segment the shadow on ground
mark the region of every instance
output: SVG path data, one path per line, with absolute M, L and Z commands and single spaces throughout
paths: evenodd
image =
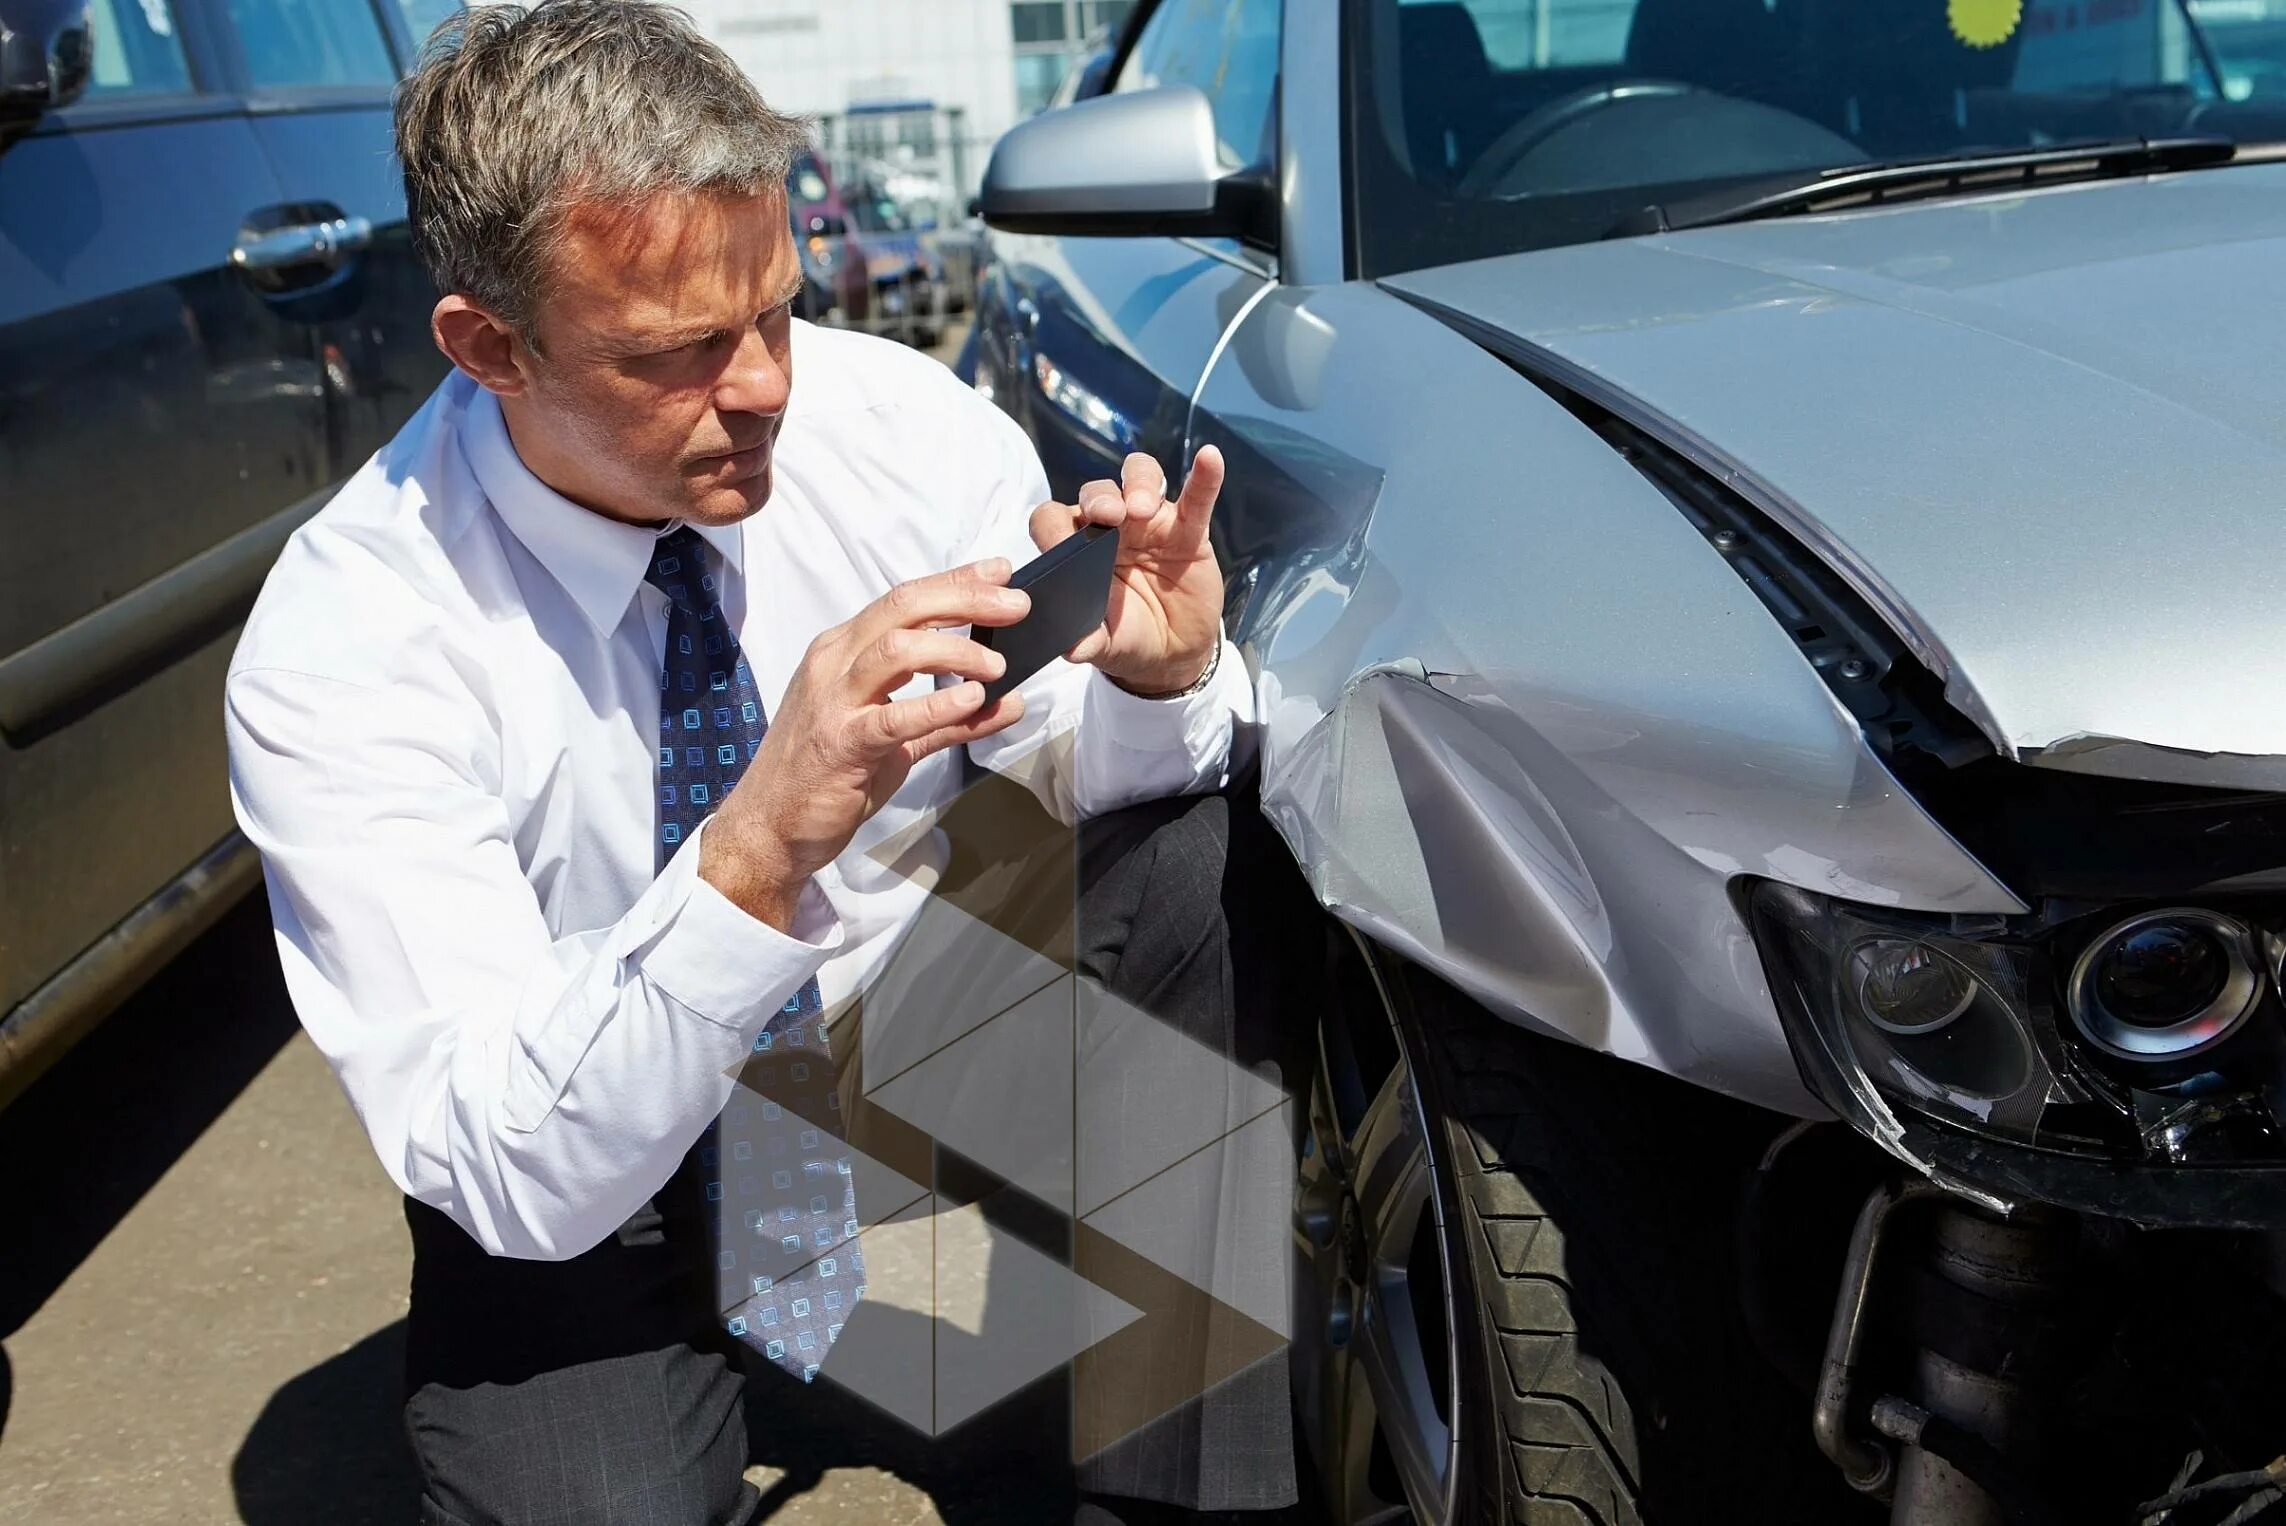
M 15 1335 L 294 1036 L 297 1027 L 282 981 L 263 898 L 257 894 L 239 904 L 0 1114 L 0 1160 L 62 1163 L 61 1169 L 0 1172 L 0 1223 L 13 1226 L 0 1259 L 0 1339 Z M 267 1403 L 233 1464 L 233 1482 L 243 1520 L 257 1526 L 305 1526 L 311 1522 L 398 1526 L 412 1519 L 417 1488 L 396 1412 L 404 1333 L 400 1322 L 285 1385 Z M 12 1395 L 12 1366 L 0 1350 L 0 1431 L 6 1427 Z
M 402 1526 L 416 1517 L 419 1491 L 412 1458 L 403 1438 L 398 1404 L 406 1331 L 401 1320 L 282 1386 L 263 1408 L 232 1463 L 232 1483 L 239 1515 L 246 1526 L 303 1526 L 320 1519 L 334 1526 Z
M 0 1266 L 0 1340 L 16 1333 L 295 1033 L 262 898 L 256 895 L 240 904 L 0 1114 L 0 1159 L 20 1164 L 0 1176 L 0 1224 L 13 1225 Z M 8 1380 L 0 1362 L 0 1426 L 6 1422 Z M 23 1169 L 23 1162 L 64 1162 L 62 1169 Z

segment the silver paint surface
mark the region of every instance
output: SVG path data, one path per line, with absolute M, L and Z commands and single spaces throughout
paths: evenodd
M 1341 37 L 1336 26 L 1293 24 L 1301 8 L 1289 7 L 1282 36 L 1280 69 L 1283 80 L 1331 82 L 1328 88 L 1282 90 L 1279 114 L 1278 168 L 1282 211 L 1280 257 L 1287 279 L 1297 285 L 1320 285 L 1346 277 L 1341 90 L 1338 86 Z M 1336 0 L 1323 0 L 1331 11 Z
M 1751 873 L 1880 904 L 1969 913 L 2021 908 L 1891 780 L 1830 694 L 1751 594 L 1654 488 L 1555 403 L 1475 345 L 1390 294 L 1355 283 L 1305 291 L 1284 286 L 1253 307 L 1206 380 L 1194 416 L 1194 443 L 1217 442 L 1232 456 L 1232 484 L 1216 517 L 1233 589 L 1232 627 L 1258 676 L 1265 807 L 1335 913 L 1435 970 L 1504 1016 L 1774 1107 L 1812 1115 L 1728 885 Z
M 1212 105 L 1195 85 L 1173 85 L 1084 100 L 1015 125 L 996 142 L 979 196 L 987 217 L 1117 213 L 1137 216 L 1205 212 L 1215 205 L 1215 185 L 1226 173 L 1218 158 Z
M 2286 714 L 2244 701 L 2286 678 L 2286 631 L 2267 618 L 2266 516 L 2286 505 L 2286 321 L 2262 295 L 2286 253 L 2286 169 L 2265 167 L 1967 199 L 1546 250 L 1366 283 L 1344 282 L 1335 93 L 1287 90 L 1281 114 L 1282 284 L 1222 290 L 1220 339 L 1192 395 L 1187 447 L 1218 443 L 1233 462 L 1215 533 L 1230 581 L 1227 617 L 1259 686 L 1264 806 L 1334 913 L 1441 974 L 1500 1015 L 1754 1102 L 1813 1116 L 1731 888 L 1759 875 L 1865 903 L 1970 915 L 2024 909 L 1898 786 L 1777 623 L 1664 497 L 1548 395 L 1422 305 L 1447 309 L 1652 429 L 1734 484 L 1847 577 L 1946 681 L 1949 697 L 2007 754 L 2052 767 L 2286 789 Z M 1164 289 L 1097 264 L 1085 286 L 1121 349 L 1148 351 L 1130 308 Z M 1330 78 L 1334 53 L 1321 28 L 1288 28 L 1287 78 Z M 1052 267 L 1059 240 L 1018 244 Z
M 2286 511 L 2286 310 L 2269 294 L 2286 259 L 2286 166 L 2253 166 L 1776 221 L 1543 251 L 1396 277 L 1389 286 L 1496 328 L 1636 401 L 1640 416 L 1740 484 L 1856 583 L 1946 677 L 1953 700 L 2011 754 L 2050 766 L 2199 783 L 2286 789 L 2286 708 L 2256 700 L 2286 686 L 2286 627 L 2273 614 L 2279 577 L 2269 540 Z

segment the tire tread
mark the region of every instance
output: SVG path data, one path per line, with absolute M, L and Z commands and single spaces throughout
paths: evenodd
M 1526 1034 L 1419 974 L 1406 1036 L 1460 1217 L 1447 1236 L 1468 1258 L 1455 1274 L 1475 1293 L 1481 1366 L 1497 1412 L 1498 1479 L 1475 1478 L 1477 1519 L 1517 1526 L 1640 1526 L 1753 1519 L 1768 1526 L 1856 1521 L 1858 1504 L 1810 1446 L 1807 1408 L 1755 1354 L 1740 1317 L 1731 1252 L 1738 1188 L 1766 1140 L 1767 1121 L 1697 1088 L 1557 1040 Z M 1473 1361 L 1465 1330 L 1461 1361 Z
M 1571 1246 L 1560 1224 L 1511 1163 L 1519 1158 L 1516 1138 L 1534 1087 L 1516 1068 L 1513 1045 L 1484 1044 L 1464 1023 L 1443 1028 L 1434 1044 L 1438 1076 L 1459 1104 L 1445 1122 L 1464 1216 L 1462 1230 L 1498 1359 L 1498 1422 L 1510 1466 L 1505 1470 L 1506 1518 L 1523 1526 L 1642 1526 L 1635 1418 L 1622 1389 L 1599 1360 L 1581 1352 L 1573 1302 Z

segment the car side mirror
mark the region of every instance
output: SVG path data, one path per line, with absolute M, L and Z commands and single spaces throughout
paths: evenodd
M 1195 85 L 1173 85 L 1082 101 L 1041 115 L 1010 129 L 994 148 L 978 201 L 988 224 L 1010 232 L 1092 236 L 1152 235 L 1238 238 L 1267 248 L 1276 246 L 1278 205 L 1274 182 L 1265 166 L 1232 171 L 1221 162 L 1211 102 Z
M 0 139 L 20 133 L 45 112 L 71 103 L 84 91 L 90 77 L 92 45 L 85 0 L 0 0 Z

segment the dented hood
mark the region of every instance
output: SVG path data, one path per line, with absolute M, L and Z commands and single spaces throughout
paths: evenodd
M 1850 578 L 1946 681 L 1949 696 L 2009 754 L 2052 767 L 2222 785 L 2286 789 L 2286 165 L 2263 165 L 1712 229 L 1550 250 L 1411 274 L 1384 283 L 1529 363 L 1538 361 L 1723 471 Z

